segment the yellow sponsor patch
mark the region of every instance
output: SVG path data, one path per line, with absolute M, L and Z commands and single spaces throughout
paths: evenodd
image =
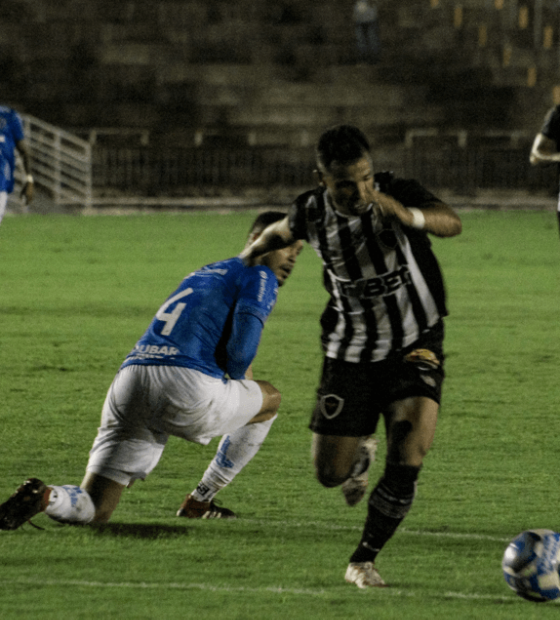
M 425 364 L 429 367 L 434 368 L 434 369 L 440 366 L 440 362 L 437 356 L 431 350 L 425 349 L 415 349 L 408 354 L 404 357 L 404 361 L 407 362 Z

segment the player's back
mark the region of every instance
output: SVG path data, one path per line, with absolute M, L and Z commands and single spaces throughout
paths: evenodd
M 241 296 L 250 288 L 257 289 L 263 270 L 270 271 L 264 267 L 246 268 L 240 259 L 233 258 L 205 266 L 187 276 L 159 309 L 147 330 L 126 359 L 122 366 L 136 364 L 186 366 L 216 377 L 223 377 L 225 372 L 226 345 L 231 333 L 232 313 Z M 275 299 L 268 299 L 269 295 L 263 301 L 263 323 L 274 304 Z

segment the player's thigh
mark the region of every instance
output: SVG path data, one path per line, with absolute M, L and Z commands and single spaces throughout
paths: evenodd
M 152 427 L 178 437 L 201 444 L 207 444 L 213 438 L 230 433 L 246 425 L 263 410 L 265 396 L 259 384 L 253 380 L 222 380 L 192 369 L 169 367 L 161 372 L 170 376 L 165 381 L 168 405 L 159 412 L 152 422 Z M 270 402 L 265 411 L 271 409 Z
M 356 456 L 362 441 L 365 437 L 356 437 L 325 435 L 314 433 L 312 450 L 316 476 L 323 486 L 332 487 L 342 484 L 348 477 L 355 462 Z
M 317 393 L 317 398 L 309 426 L 317 435 L 360 438 L 375 433 L 381 408 L 381 402 L 379 398 L 382 394 L 379 386 L 383 386 L 385 382 L 384 374 L 379 372 L 381 364 L 371 364 L 351 363 L 329 358 L 324 358 L 321 380 Z
M 95 516 L 92 523 L 103 523 L 108 521 L 119 502 L 125 485 L 119 483 L 96 473 L 90 472 L 86 472 L 85 476 L 81 484 L 81 488 L 89 494 L 95 506 Z
M 86 469 L 89 474 L 101 476 L 123 486 L 127 486 L 136 479 L 147 477 L 158 463 L 165 447 L 168 436 L 149 427 L 153 408 L 146 395 L 147 391 L 153 398 L 155 387 L 148 391 L 150 367 L 130 366 L 121 370 L 115 378 L 107 394 L 103 407 L 100 426 L 89 455 L 88 463 Z
M 388 454 L 387 458 L 390 462 L 417 466 L 421 465 L 424 457 L 432 445 L 436 429 L 439 407 L 438 403 L 426 396 L 416 396 L 397 401 L 391 404 L 385 415 L 387 431 Z

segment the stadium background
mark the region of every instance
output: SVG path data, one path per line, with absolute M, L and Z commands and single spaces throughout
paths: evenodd
M 347 557 L 361 531 L 367 507 L 362 503 L 352 514 L 340 509 L 341 495 L 318 485 L 311 474 L 308 423 L 320 361 L 316 322 L 324 303 L 319 260 L 309 249 L 299 258 L 297 275 L 283 291 L 257 361 L 259 376 L 270 377 L 283 393 L 283 412 L 256 461 L 224 493 L 223 502 L 244 517 L 234 522 L 176 523 L 176 506 L 214 454 L 216 444 L 199 448 L 172 440 L 152 479 L 128 492 L 113 523 L 106 529 L 60 527 L 42 514 L 36 518 L 43 532 L 29 526 L 2 536 L 1 617 L 6 620 L 40 617 L 45 620 L 227 618 L 383 620 L 540 620 L 558 617 L 558 603 L 534 607 L 507 589 L 499 565 L 510 538 L 531 527 L 557 527 L 558 279 L 558 232 L 553 214 L 527 210 L 556 208 L 556 167 L 530 168 L 529 147 L 556 95 L 560 60 L 558 3 L 551 0 L 379 0 L 383 56 L 376 66 L 358 65 L 351 19 L 352 0 L 263 2 L 251 1 L 0 0 L 0 99 L 23 112 L 39 193 L 29 211 L 86 213 L 239 208 L 286 204 L 312 181 L 313 143 L 325 126 L 343 120 L 361 125 L 373 141 L 375 167 L 413 176 L 458 207 L 486 207 L 461 213 L 465 231 L 455 240 L 432 239 L 449 285 L 448 384 L 436 442 L 422 476 L 415 507 L 383 558 L 382 573 L 395 587 L 363 596 L 343 581 Z M 163 297 L 188 270 L 238 251 L 254 212 L 221 216 L 198 212 L 186 215 L 138 217 L 9 217 L 0 227 L 1 261 L 0 411 L 3 445 L 2 499 L 31 474 L 50 482 L 80 482 L 107 385 Z M 12 214 L 25 211 L 13 193 Z M 494 212 L 489 208 L 520 207 L 524 211 Z M 372 479 L 382 472 L 379 458 Z
M 312 183 L 313 144 L 324 127 L 346 121 L 364 128 L 373 143 L 375 167 L 416 177 L 457 205 L 553 206 L 557 180 L 555 168 L 532 169 L 527 162 L 530 145 L 547 109 L 560 97 L 559 13 L 557 0 L 379 0 L 382 57 L 375 66 L 358 63 L 350 0 L 264 2 L 256 0 L 158 0 L 58 0 L 3 0 L 0 6 L 0 67 L 1 99 L 17 108 L 24 116 L 34 155 L 34 173 L 41 193 L 32 210 L 79 210 L 241 206 L 289 202 L 295 190 Z M 11 210 L 17 212 L 22 206 L 12 200 Z

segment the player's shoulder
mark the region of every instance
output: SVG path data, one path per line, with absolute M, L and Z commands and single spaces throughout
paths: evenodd
M 315 207 L 322 202 L 322 198 L 324 193 L 324 188 L 320 187 L 320 186 L 313 189 L 305 191 L 297 196 L 293 202 L 292 205 L 298 208 L 303 208 L 310 209 Z
M 8 106 L 2 105 L 0 105 L 0 115 L 6 118 L 14 120 L 21 120 L 20 117 L 19 113 L 14 109 Z
M 421 206 L 426 203 L 441 202 L 437 197 L 417 180 L 413 178 L 406 178 L 397 176 L 392 173 L 380 173 L 387 176 L 380 177 L 380 182 L 377 182 L 378 172 L 375 176 L 377 185 L 380 191 L 392 196 L 404 204 L 411 206 Z
M 294 220 L 296 214 L 300 216 L 305 215 L 306 219 L 311 220 L 318 219 L 325 210 L 325 189 L 322 187 L 318 187 L 304 192 L 296 197 L 292 204 L 288 215 L 290 220 Z

